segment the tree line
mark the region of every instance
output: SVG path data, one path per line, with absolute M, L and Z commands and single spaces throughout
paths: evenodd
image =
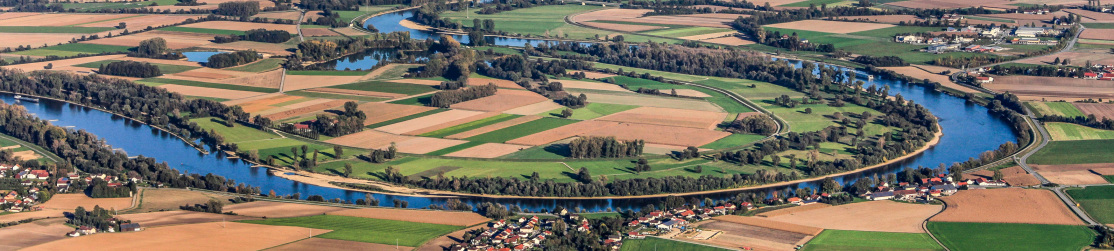
M 613 137 L 602 137 L 590 136 L 588 137 L 580 137 L 573 140 L 568 144 L 570 152 L 570 158 L 620 158 L 641 156 L 645 143 L 643 140 L 617 140 Z
M 220 53 L 209 56 L 208 61 L 205 65 L 212 68 L 224 68 L 247 64 L 264 58 L 259 53 L 254 50 L 248 50 L 246 51 L 239 51 L 227 53 Z
M 214 38 L 214 43 L 227 43 L 239 41 L 249 41 L 271 43 L 282 43 L 290 40 L 292 36 L 289 32 L 282 30 L 253 29 L 246 31 L 244 35 L 231 35 L 221 36 L 219 35 Z
M 213 12 L 218 15 L 241 17 L 247 17 L 255 15 L 259 13 L 260 7 L 259 2 L 253 1 L 235 1 L 231 2 L 225 2 L 218 4 L 218 8 L 216 8 Z
M 432 107 L 447 108 L 454 104 L 490 96 L 495 95 L 498 89 L 495 85 L 489 83 L 488 85 L 480 86 L 475 86 L 453 90 L 443 90 L 435 93 L 430 97 L 430 101 L 427 105 Z
M 145 62 L 140 62 L 127 60 L 125 61 L 117 61 L 106 64 L 101 64 L 97 72 L 101 74 L 113 75 L 120 76 L 142 78 L 147 78 L 161 76 L 162 74 L 158 66 Z

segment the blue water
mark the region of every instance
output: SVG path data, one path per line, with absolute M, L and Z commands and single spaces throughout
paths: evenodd
M 207 63 L 210 56 L 223 53 L 227 53 L 228 52 L 205 51 L 196 51 L 192 52 L 182 52 L 187 57 L 187 61 L 203 63 Z

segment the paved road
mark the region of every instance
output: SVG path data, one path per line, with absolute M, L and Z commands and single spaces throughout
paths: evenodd
M 1050 135 L 1041 123 L 1037 121 L 1035 115 L 1027 108 L 1025 109 L 1029 117 L 1033 119 L 1034 125 L 1041 135 L 1041 142 L 1037 147 L 1021 156 L 1017 161 L 1017 162 L 1021 167 L 1034 176 L 1044 185 L 1052 183 L 1027 164 L 1028 158 L 1047 145 L 1050 139 Z M 1076 215 L 1089 225 L 1101 225 L 1090 217 L 1087 213 L 1077 206 L 1077 203 L 1065 193 L 1062 190 L 1067 187 L 1062 185 L 1058 185 L 1051 189 Z

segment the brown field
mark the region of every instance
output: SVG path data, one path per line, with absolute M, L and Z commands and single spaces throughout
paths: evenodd
M 913 15 L 880 15 L 878 16 L 841 16 L 832 18 L 835 20 L 860 21 L 876 22 L 883 23 L 887 23 L 896 24 L 902 22 L 911 22 L 919 19 Z
M 718 221 L 729 222 L 766 228 L 814 236 L 820 233 L 824 229 L 820 228 L 807 226 L 781 222 L 755 217 L 748 217 L 732 215 L 721 216 L 713 217 L 713 219 Z
M 1114 57 L 1111 57 L 1108 50 L 1081 50 L 1077 49 L 1072 51 L 1038 57 L 1033 57 L 1024 59 L 1017 61 L 1018 63 L 1039 64 L 1050 64 L 1058 57 L 1062 59 L 1071 59 L 1069 64 L 1077 66 L 1082 66 L 1089 61 L 1093 64 L 1114 65 Z
M 33 151 L 29 150 L 25 151 L 14 152 L 12 157 L 14 157 L 21 160 L 32 160 L 42 158 L 42 156 L 37 154 Z
M 462 139 L 486 133 L 495 131 L 512 126 L 536 120 L 542 118 L 539 116 L 531 115 L 527 115 L 521 117 L 497 123 L 478 128 L 471 130 L 448 136 L 443 137 L 449 139 Z
M 283 88 L 284 91 L 300 90 L 305 89 L 315 88 L 332 86 L 356 82 L 358 80 L 363 76 L 330 76 L 308 75 L 287 75 L 285 85 Z
M 708 33 L 710 34 L 697 35 L 681 37 L 679 37 L 680 39 L 693 40 L 703 40 L 715 38 L 719 38 L 723 37 L 732 36 L 738 32 L 732 31 L 727 31 L 729 32 Z
M 586 93 L 589 102 L 643 106 L 667 108 L 684 109 L 705 111 L 718 112 L 723 112 L 722 108 L 703 100 L 664 97 L 638 94 L 626 94 L 620 93 L 614 94 Z M 578 95 L 583 92 L 569 91 L 569 94 Z
M 395 80 L 391 80 L 387 82 L 403 83 L 414 84 L 424 85 L 439 86 L 442 81 L 433 80 L 415 79 L 399 79 Z
M 309 238 L 304 240 L 298 241 L 267 249 L 267 250 L 288 251 L 313 250 L 318 251 L 340 251 L 351 250 L 374 251 L 408 251 L 414 249 L 410 247 L 399 246 L 397 250 L 395 245 L 390 245 L 342 240 L 319 238 Z
M 256 201 L 245 203 L 227 205 L 223 207 L 225 212 L 234 212 L 239 215 L 244 216 L 274 218 L 280 218 L 297 217 L 315 215 L 319 215 L 335 211 L 345 210 L 345 208 L 322 206 L 291 203 L 272 202 L 264 201 Z
M 44 13 L 24 12 L 3 12 L 5 13 L 0 13 L 0 20 L 4 20 L 9 19 L 24 17 L 37 15 L 41 15 Z
M 112 20 L 138 16 L 134 14 L 74 14 L 69 13 L 65 14 L 53 14 L 33 15 L 4 19 L 0 20 L 0 26 L 71 26 L 89 23 L 93 23 L 108 20 Z
M 424 210 L 393 209 L 389 208 L 363 208 L 361 209 L 352 209 L 330 212 L 326 214 L 335 215 L 380 219 L 425 223 L 461 226 L 471 226 L 486 222 L 490 220 L 476 213 L 470 212 L 448 211 Z
M 758 0 L 753 2 L 757 6 L 764 6 L 767 2 L 771 6 L 777 6 L 790 4 L 800 2 L 805 0 L 764 0 L 766 1 L 760 0 Z
M 252 16 L 253 18 L 257 17 L 262 18 L 277 19 L 298 20 L 301 14 L 297 11 L 284 11 L 282 12 L 272 12 L 260 13 L 256 15 Z M 310 16 L 310 13 L 314 12 L 308 12 L 306 16 Z
M 1000 189 L 985 189 L 960 191 L 952 196 L 939 198 L 948 204 L 947 209 L 942 213 L 932 218 L 931 221 L 958 222 L 1015 223 L 1046 224 L 1083 225 L 1082 221 L 1073 214 L 1051 191 L 1037 189 L 1004 188 Z M 1000 210 L 1006 207 L 1010 210 Z
M 504 89 L 498 91 L 495 95 L 451 105 L 451 108 L 465 110 L 493 112 L 500 112 L 549 100 L 549 99 L 531 91 L 519 90 L 508 90 Z
M 1026 20 L 1030 21 L 1045 20 L 1050 20 L 1054 17 L 1066 16 L 1068 13 L 1062 11 L 1058 11 L 1045 15 L 1035 15 L 1020 13 L 989 14 L 982 14 L 976 16 L 982 16 L 996 18 L 1000 18 L 1018 20 Z
M 957 84 L 951 81 L 949 76 L 939 74 L 939 73 L 945 71 L 938 68 L 945 68 L 943 67 L 928 66 L 914 65 L 916 66 L 892 67 L 881 67 L 884 69 L 891 70 L 897 73 L 919 79 L 926 79 L 939 83 L 943 86 L 969 93 L 978 93 L 978 91 L 965 86 Z M 953 69 L 953 72 L 958 71 Z
M 340 34 L 333 31 L 327 28 L 305 28 L 307 29 L 302 29 L 302 32 L 303 36 L 315 37 L 322 36 L 339 36 Z
M 333 100 L 328 102 L 293 109 L 271 114 L 264 116 L 275 121 L 299 116 L 311 113 L 322 111 L 327 109 L 341 106 L 350 100 Z
M 526 146 L 495 143 L 487 143 L 444 155 L 444 156 L 455 157 L 487 158 L 494 158 L 516 152 L 523 149 L 529 148 L 531 146 Z
M 673 25 L 682 25 L 695 26 L 719 28 L 731 28 L 727 25 L 735 19 L 712 18 L 706 17 L 682 16 L 649 16 L 645 17 L 615 21 L 628 21 L 632 22 L 656 24 Z
M 121 22 L 125 22 L 128 28 L 136 30 L 148 27 L 156 27 L 180 23 L 188 19 L 197 19 L 205 16 L 202 15 L 196 15 L 192 16 L 188 15 L 162 15 L 152 14 L 117 20 L 110 20 L 94 23 L 90 23 L 79 25 L 77 26 L 86 27 L 115 27 Z
M 283 78 L 282 70 L 271 70 L 271 71 L 260 73 L 253 73 L 249 75 L 224 79 L 217 81 L 217 83 L 238 85 L 259 87 L 272 88 L 279 88 Z
M 157 37 L 160 37 L 166 40 L 168 48 L 173 49 L 182 49 L 201 45 L 210 44 L 210 40 L 214 39 L 214 35 L 210 34 L 195 33 L 156 30 L 124 36 L 116 36 L 109 38 L 105 38 L 80 42 L 83 43 L 108 45 L 127 46 L 138 46 L 141 41 Z
M 334 31 L 343 35 L 354 36 L 369 35 L 363 31 L 362 31 L 351 28 L 346 27 L 342 27 L 340 28 L 335 28 Z
M 812 210 L 826 208 L 832 205 L 821 203 L 815 203 L 807 205 L 798 206 L 775 210 L 767 212 L 757 214 L 756 216 L 769 218 L 771 217 L 785 215 L 794 214 Z
M 705 14 L 698 14 L 680 15 L 678 16 L 690 17 L 709 18 L 720 19 L 724 19 L 732 21 L 740 17 L 749 17 L 750 15 L 742 14 L 738 14 L 716 13 L 707 13 Z
M 963 8 L 993 5 L 1001 5 L 1010 3 L 1009 1 L 1001 0 L 983 0 L 979 1 L 959 0 L 912 0 L 910 1 L 905 1 L 886 3 L 889 5 L 911 8 L 933 9 L 934 8 L 946 9 Z
M 248 41 L 239 41 L 235 42 L 218 44 L 205 44 L 198 47 L 205 48 L 223 50 L 245 50 L 252 49 L 262 53 L 266 53 L 283 56 L 293 54 L 290 50 L 294 48 L 294 45 L 283 43 L 268 43 Z
M 374 97 L 386 98 L 391 99 L 405 97 L 410 96 L 405 94 L 390 93 L 369 91 L 351 90 L 347 89 L 331 88 L 313 88 L 311 89 L 306 89 L 306 91 L 320 93 L 338 94 L 359 96 Z
M 449 247 L 453 245 L 464 241 L 463 236 L 468 232 L 477 229 L 481 229 L 486 226 L 480 225 L 456 231 L 439 237 L 429 241 L 416 249 L 419 251 L 439 251 L 448 250 Z
M 193 9 L 202 10 L 212 10 L 217 8 L 217 5 L 210 5 L 188 6 L 181 6 L 166 5 L 162 6 L 153 6 L 143 7 L 146 9 L 161 11 L 165 11 L 168 10 L 172 12 L 180 10 L 195 10 Z
M 586 78 L 593 79 L 598 79 L 616 76 L 615 74 L 611 74 L 598 72 L 588 71 L 568 70 L 567 72 L 568 74 L 572 74 L 582 72 L 584 73 Z
M 236 99 L 265 94 L 265 93 L 245 91 L 232 90 L 212 88 L 189 86 L 170 84 L 166 84 L 158 86 L 172 92 L 176 92 L 188 96 L 209 97 L 227 99 Z
M 616 18 L 622 19 L 631 18 L 636 18 L 641 17 L 645 14 L 653 11 L 654 10 L 642 9 L 603 9 L 601 10 L 583 13 L 570 17 L 570 20 L 574 22 L 584 22 L 598 20 L 608 20 Z
M 1111 167 L 1114 167 L 1114 164 L 1102 163 L 1097 164 L 1083 164 L 1061 165 L 1033 165 L 1039 173 L 1051 182 L 1059 184 L 1070 185 L 1108 184 L 1109 182 L 1102 177 L 1097 171 L 1105 171 Z
M 245 31 L 253 29 L 282 30 L 288 31 L 293 34 L 297 34 L 297 29 L 295 25 L 280 24 L 262 23 L 239 22 L 229 21 L 209 21 L 205 22 L 183 25 L 180 27 L 202 28 L 211 29 L 232 30 Z
M 260 95 L 264 98 L 253 99 L 243 102 L 238 102 L 234 103 L 230 102 L 225 104 L 232 105 L 239 105 L 245 112 L 252 113 L 277 108 L 275 105 L 281 103 L 302 99 L 304 97 L 296 96 L 291 96 L 279 93 L 274 93 L 276 94 Z
M 46 209 L 72 210 L 79 206 L 86 208 L 87 210 L 91 210 L 95 206 L 99 206 L 105 209 L 110 209 L 123 210 L 132 207 L 132 198 L 91 198 L 83 194 L 56 194 L 48 201 L 41 206 Z
M 604 83 L 596 82 L 583 81 L 571 80 L 558 80 L 552 82 L 560 82 L 565 89 L 577 89 L 600 90 L 610 91 L 627 92 L 631 92 L 631 91 L 620 86 L 615 84 Z
M 394 134 L 402 134 L 408 132 L 414 131 L 429 127 L 434 126 L 450 121 L 467 118 L 473 116 L 482 114 L 484 112 L 460 110 L 451 110 L 442 112 L 405 121 L 377 128 L 374 129 Z
M 557 141 L 577 136 L 584 133 L 618 125 L 620 123 L 614 122 L 604 121 L 588 120 L 544 131 L 505 142 L 509 144 L 528 145 L 534 146 L 548 144 Z
M 646 107 L 640 107 L 633 109 L 601 117 L 595 120 L 631 123 L 637 123 L 658 125 L 684 127 L 696 128 L 714 130 L 719 123 L 723 122 L 727 115 L 727 113 L 689 110 L 668 108 Z
M 443 122 L 438 124 L 415 130 L 404 133 L 402 135 L 409 135 L 414 136 L 443 129 L 462 124 L 479 120 L 495 116 L 502 113 L 496 112 L 485 112 L 487 113 L 478 114 L 458 119 Z
M 6 227 L 0 233 L 0 238 L 6 241 L 0 243 L 0 249 L 7 250 L 17 250 L 28 247 L 59 240 L 66 238 L 66 234 L 75 229 L 63 224 L 65 219 L 51 219 L 49 220 L 43 220 Z
M 460 140 L 444 139 L 424 137 L 412 137 L 412 138 L 397 143 L 396 146 L 399 152 L 415 154 L 423 154 L 466 143 L 467 141 Z
M 581 135 L 590 136 L 614 137 L 621 140 L 635 140 L 639 139 L 643 140 L 647 143 L 653 143 L 680 146 L 702 146 L 724 137 L 729 136 L 731 133 L 719 131 L 682 127 L 643 124 L 621 123 L 620 124 L 588 132 L 585 132 Z
M 1114 40 L 1114 29 L 1095 29 L 1087 29 L 1082 32 L 1079 36 L 1081 38 L 1086 39 L 1109 40 Z
M 712 43 L 731 46 L 739 46 L 753 44 L 756 42 L 748 40 L 733 36 L 729 37 L 725 37 L 717 38 L 702 40 L 704 42 Z
M 1019 166 L 999 169 L 1003 176 L 1002 179 L 1008 184 L 1012 186 L 1032 186 L 1041 184 L 1039 180 Z M 993 179 L 994 172 L 989 170 L 982 170 L 974 172 L 968 174 L 964 174 L 964 177 L 968 179 L 973 179 L 981 177 L 989 179 Z
M 73 38 L 79 38 L 87 34 L 52 33 L 3 33 L 4 39 L 0 39 L 0 49 L 6 48 L 10 48 L 14 49 L 20 46 L 30 46 L 34 48 L 56 45 L 59 43 L 66 43 Z
M 678 96 L 692 97 L 703 98 L 707 97 L 711 97 L 711 96 L 705 93 L 696 90 L 690 89 L 677 89 L 676 92 Z
M 547 100 L 533 104 L 520 107 L 503 111 L 503 113 L 521 115 L 535 115 L 541 113 L 565 107 L 552 101 Z
M 409 105 L 391 104 L 387 103 L 369 102 L 360 105 L 358 108 L 366 114 L 367 118 L 364 124 L 369 125 L 382 122 L 415 114 L 435 109 L 433 107 Z
M 31 247 L 26 250 L 62 250 L 77 246 L 96 247 L 103 250 L 259 250 L 306 238 L 309 233 L 317 234 L 326 233 L 332 230 L 318 230 L 299 227 L 262 225 L 233 222 L 215 222 L 206 223 L 150 228 L 137 232 L 92 235 L 79 238 L 70 238 Z
M 666 145 L 662 144 L 646 143 L 643 152 L 646 153 L 665 155 L 677 152 L 681 152 L 687 148 L 687 146 Z M 711 149 L 697 148 L 701 151 L 709 150 Z
M 246 1 L 244 0 L 198 0 L 198 2 L 202 3 L 206 3 L 206 5 L 218 5 L 221 3 L 229 2 L 242 1 Z M 260 3 L 260 8 L 274 7 L 275 6 L 273 2 L 268 1 L 256 0 L 245 0 L 248 1 L 256 1 Z
M 1072 104 L 1084 113 L 1084 114 L 1097 116 L 1095 117 L 1099 118 L 1109 118 L 1114 119 L 1114 104 L 1092 103 L 1074 103 Z
M 1075 14 L 1080 15 L 1086 18 L 1089 18 L 1097 22 L 1114 22 L 1114 14 L 1104 13 L 1097 12 L 1079 9 L 1066 9 L 1063 11 Z M 1085 18 L 1083 22 L 1088 22 Z
M 1108 99 L 1114 98 L 1114 81 L 1088 80 L 1071 78 L 1049 77 L 1019 76 L 1004 76 L 1000 77 L 996 77 L 994 82 L 988 84 L 984 84 L 984 87 L 994 90 L 1001 91 L 1008 91 L 1019 96 L 1023 99 L 1030 100 L 1038 100 L 1041 98 L 1047 98 L 1051 100 L 1057 100 L 1067 98 L 1092 98 L 1097 99 L 1101 98 Z
M 706 231 L 719 231 L 719 233 L 706 240 L 693 239 L 687 238 L 683 240 L 699 242 L 732 249 L 740 247 L 763 251 L 768 250 L 793 250 L 796 245 L 806 242 L 811 236 L 806 234 L 734 222 L 718 220 L 712 220 L 699 223 L 697 224 Z
M 903 203 L 891 201 L 870 201 L 823 208 L 769 217 L 769 220 L 829 229 L 888 232 L 923 233 L 921 222 L 943 209 L 941 205 L 930 205 Z
M 478 86 L 490 84 L 493 84 L 500 88 L 517 89 L 526 89 L 521 86 L 517 84 L 512 81 L 499 79 L 479 78 L 472 77 L 474 78 L 468 78 L 467 85 L 472 86 Z
M 139 213 L 166 210 L 178 210 L 179 206 L 205 203 L 212 199 L 217 199 L 223 201 L 231 198 L 229 197 L 210 194 L 194 191 L 175 189 L 158 189 L 146 188 L 141 190 L 141 196 L 138 207 L 128 212 L 131 213 Z
M 167 211 L 117 215 L 119 218 L 141 224 L 144 228 L 200 223 L 257 219 L 252 217 L 233 215 L 229 215 L 178 210 L 176 211 Z
M 393 142 L 399 142 L 411 139 L 413 137 L 386 133 L 375 130 L 365 130 L 363 131 L 338 137 L 325 141 L 328 143 L 353 147 L 371 149 L 380 149 L 385 148 Z
M 58 218 L 63 217 L 65 212 L 71 212 L 75 209 L 57 210 L 59 209 L 46 209 L 39 211 L 25 212 L 15 213 L 0 215 L 0 222 L 4 223 L 30 219 Z
M 766 25 L 770 27 L 801 30 L 843 34 L 893 27 L 893 25 L 885 24 L 861 23 L 842 22 L 838 21 L 814 20 L 803 20 L 794 22 Z
M 612 30 L 630 32 L 634 32 L 651 30 L 662 29 L 667 27 L 661 26 L 652 26 L 646 25 L 626 24 L 606 23 L 596 22 L 582 22 L 581 24 L 587 25 L 593 27 L 606 30 Z

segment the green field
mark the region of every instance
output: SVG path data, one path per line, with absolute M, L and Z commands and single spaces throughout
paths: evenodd
M 313 70 L 300 70 L 296 71 L 287 71 L 287 75 L 307 75 L 330 76 L 362 76 L 367 75 L 370 71 L 331 71 L 319 70 L 321 71 Z
M 0 137 L 0 147 L 7 147 L 20 145 L 17 147 L 8 149 L 6 149 L 12 152 L 18 152 L 20 151 L 31 150 L 21 145 L 18 142 L 5 138 L 9 136 L 4 136 L 6 137 Z
M 278 91 L 278 89 L 270 88 L 247 86 L 224 84 L 213 83 L 183 80 L 159 78 L 148 78 L 141 81 L 144 82 L 165 84 L 171 84 L 191 86 L 211 88 L 231 90 L 246 91 L 268 93 L 273 93 Z
M 622 76 L 614 76 L 606 79 L 615 84 L 624 85 L 628 89 L 637 91 L 639 88 L 650 89 L 656 89 L 660 90 L 664 93 L 669 93 L 671 89 L 688 89 L 695 90 L 710 96 L 704 99 L 719 106 L 729 113 L 733 113 L 754 112 L 752 110 L 725 95 L 721 93 L 698 87 L 686 85 L 677 85 L 664 83 L 652 80 Z
M 226 122 L 221 119 L 210 117 L 192 119 L 189 121 L 196 123 L 205 130 L 215 130 L 219 134 L 223 136 L 226 142 L 236 143 L 248 141 L 261 140 L 280 138 L 280 135 L 259 130 L 252 127 L 237 123 L 237 125 L 233 127 L 229 127 L 225 125 Z
M 624 111 L 636 108 L 639 106 L 629 105 L 598 103 L 590 103 L 581 108 L 573 109 L 573 115 L 567 119 L 582 120 L 588 120 Z M 559 118 L 562 111 L 567 108 L 560 108 L 558 109 L 552 110 L 539 115 L 555 118 Z
M 1078 140 L 1091 140 L 1114 139 L 1114 131 L 1097 129 L 1076 124 L 1066 123 L 1051 122 L 1049 123 L 1045 123 L 1045 127 L 1049 133 L 1053 140 L 1061 141 Z
M 13 54 L 32 56 L 76 56 L 82 54 L 117 53 L 123 53 L 127 52 L 133 47 L 78 43 L 72 44 L 65 44 L 24 51 L 13 52 Z
M 732 31 L 734 30 L 722 28 L 698 27 L 681 27 L 683 28 L 662 29 L 645 32 L 641 32 L 650 35 L 669 37 L 680 37 L 700 35 Z
M 200 33 L 218 35 L 244 35 L 245 31 L 214 29 L 202 28 L 180 27 L 175 26 L 173 27 L 169 27 L 158 29 L 160 30 L 181 32 Z
M 498 115 L 478 120 L 469 122 L 454 126 L 430 132 L 419 135 L 419 136 L 439 138 L 463 132 L 475 129 L 497 123 L 521 117 L 521 115 L 505 114 L 500 114 Z
M 1087 116 L 1071 103 L 1067 102 L 1027 102 L 1026 104 L 1034 111 L 1039 118 L 1041 116 L 1056 115 L 1068 117 Z
M 914 251 L 943 250 L 928 234 L 855 231 L 827 229 L 809 241 L 801 250 L 810 251 L 831 250 L 835 251 L 840 250 L 903 250 Z
M 225 69 L 229 70 L 247 72 L 264 72 L 282 67 L 280 65 L 286 61 L 280 58 L 267 58 L 245 65 L 228 68 Z
M 448 111 L 448 109 L 435 109 L 427 111 L 406 116 L 377 123 L 366 126 L 366 128 L 375 128 L 397 123 L 402 122 L 408 120 L 426 116 L 441 112 Z
M 543 118 L 512 126 L 496 131 L 478 135 L 471 137 L 465 139 L 471 141 L 494 143 L 502 143 L 514 139 L 555 128 L 574 123 L 579 122 L 575 120 L 551 118 Z
M 721 248 L 676 241 L 652 237 L 640 240 L 632 239 L 623 240 L 623 245 L 620 251 L 646 251 L 669 250 L 703 251 L 715 251 L 730 250 Z
M 1114 29 L 1114 23 L 1083 23 L 1082 25 L 1087 28 L 1102 29 Z
M 249 141 L 241 142 L 237 143 L 241 151 L 257 150 L 262 159 L 266 159 L 266 156 L 273 156 L 279 165 L 287 165 L 295 163 L 293 153 L 289 150 L 292 148 L 299 148 L 306 144 L 308 151 L 307 158 L 312 158 L 312 151 L 319 150 L 318 163 L 325 162 L 340 158 L 367 153 L 356 149 L 349 148 L 344 152 L 344 156 L 336 156 L 332 146 L 314 143 L 291 138 L 280 138 L 278 139 L 273 139 Z
M 763 27 L 768 31 L 778 31 L 785 36 L 796 32 L 801 39 L 808 39 L 810 43 L 832 44 L 838 49 L 843 49 L 854 54 L 874 56 L 898 56 L 910 63 L 921 64 L 928 63 L 937 58 L 950 57 L 966 57 L 985 54 L 962 52 L 953 52 L 936 54 L 917 51 L 928 46 L 892 42 L 894 35 L 901 33 L 912 33 L 938 31 L 943 29 L 938 27 L 896 26 L 892 27 L 844 34 L 839 34 L 769 27 Z M 759 47 L 762 45 L 748 45 L 748 47 Z M 802 2 L 806 8 L 808 2 Z M 809 52 L 796 52 L 805 54 Z
M 402 83 L 389 82 L 373 81 L 366 82 L 361 82 L 330 87 L 333 88 L 366 91 L 380 92 L 413 95 L 435 91 L 437 90 L 434 86 Z
M 1077 251 L 1091 244 L 1096 233 L 1084 226 L 1058 225 L 1028 224 L 993 223 L 929 222 L 927 227 L 944 245 L 953 250 L 1008 251 L 1020 250 L 1065 251 Z
M 184 72 L 190 70 L 201 68 L 200 66 L 194 66 L 172 65 L 167 64 L 149 63 L 156 66 L 157 66 L 162 74 L 172 74 Z M 73 65 L 79 67 L 84 67 L 98 69 L 102 64 L 106 65 L 113 62 L 126 61 L 124 60 L 102 60 L 104 61 L 99 61 Z
M 456 226 L 388 220 L 343 216 L 325 215 L 317 215 L 313 216 L 260 220 L 249 220 L 241 222 L 255 224 L 289 226 L 295 226 L 319 229 L 328 229 L 333 231 L 315 236 L 323 238 L 395 245 L 396 241 L 399 246 L 416 247 L 429 240 L 464 228 Z
M 1104 224 L 1114 224 L 1114 186 L 1092 186 L 1084 188 L 1071 188 L 1065 190 L 1087 213 L 1097 221 Z M 1109 176 L 1103 176 L 1106 178 L 1109 180 Z
M 466 27 L 472 26 L 472 19 L 492 19 L 495 23 L 495 29 L 513 34 L 560 37 L 569 39 L 594 40 L 597 36 L 603 38 L 615 33 L 615 32 L 582 27 L 566 23 L 564 19 L 568 15 L 600 9 L 603 7 L 591 5 L 567 4 L 569 5 L 549 5 L 518 9 L 487 15 L 477 14 L 475 9 L 471 10 L 473 13 L 456 12 L 450 11 L 443 13 L 441 17 L 460 23 Z M 678 43 L 680 40 L 658 38 L 639 35 L 623 34 L 624 40 L 632 42 L 644 42 L 648 41 Z
M 1110 163 L 1114 163 L 1114 147 L 1109 147 L 1114 145 L 1114 140 L 1078 140 L 1076 141 L 1059 141 L 1049 142 L 1047 146 L 1043 148 L 1028 159 L 1028 162 L 1034 164 L 1045 164 L 1049 165 L 1062 164 Z
M 741 146 L 747 144 L 766 138 L 767 137 L 763 135 L 745 134 L 732 134 L 708 144 L 699 147 L 699 148 L 718 149 L 723 149 Z
M 113 27 L 87 27 L 65 26 L 0 26 L 0 33 L 72 33 L 89 34 L 102 32 L 117 29 Z

